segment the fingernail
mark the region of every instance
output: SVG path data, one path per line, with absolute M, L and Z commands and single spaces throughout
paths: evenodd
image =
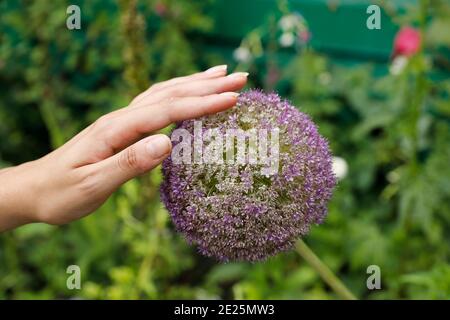
M 219 66 L 215 66 L 205 71 L 205 73 L 215 73 L 221 71 L 225 71 L 225 73 L 227 69 L 227 65 L 217 65 Z
M 168 137 L 163 135 L 155 135 L 149 139 L 146 146 L 148 154 L 153 158 L 156 159 L 160 158 L 169 153 L 171 148 L 171 143 Z
M 239 93 L 233 92 L 224 92 L 222 93 L 221 94 L 221 95 L 226 96 L 228 96 L 236 98 L 239 96 Z
M 229 77 L 243 77 L 247 78 L 249 74 L 248 72 L 235 72 L 237 73 L 233 73 L 229 75 L 227 76 Z

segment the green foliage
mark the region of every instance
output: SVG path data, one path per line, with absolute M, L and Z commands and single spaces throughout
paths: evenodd
M 274 14 L 268 28 L 259 28 L 241 42 L 259 50 L 253 61 L 238 64 L 238 68 L 250 70 L 253 83 L 278 89 L 318 123 L 322 134 L 328 138 L 335 154 L 348 162 L 350 172 L 339 182 L 325 224 L 313 229 L 306 241 L 315 252 L 359 298 L 375 299 L 388 298 L 450 299 L 450 173 L 448 166 L 450 155 L 450 81 L 448 77 L 448 61 L 450 6 L 444 1 L 436 1 L 428 8 L 412 7 L 399 21 L 421 25 L 425 46 L 398 75 L 389 74 L 387 63 L 380 66 L 369 62 L 356 65 L 338 63 L 306 46 L 299 48 L 285 60 L 286 50 L 279 48 L 270 31 L 282 14 Z M 82 9 L 82 30 L 68 31 L 65 27 L 66 9 L 70 1 L 43 1 L 8 0 L 0 2 L 0 165 L 13 165 L 39 157 L 61 144 L 102 114 L 125 105 L 134 94 L 154 82 L 202 69 L 212 61 L 221 62 L 229 58 L 203 50 L 205 43 L 197 34 L 209 30 L 215 22 L 205 13 L 209 2 L 163 0 L 145 1 L 76 1 Z M 0 235 L 0 298 L 92 298 L 127 299 L 144 298 L 331 299 L 337 297 L 296 251 L 281 254 L 263 263 L 239 263 L 219 264 L 198 254 L 174 231 L 168 215 L 159 199 L 160 172 L 155 170 L 147 176 L 128 182 L 95 213 L 80 221 L 61 227 L 34 224 Z M 82 272 L 82 290 L 66 289 L 66 267 L 72 264 L 80 265 Z M 377 265 L 381 267 L 382 290 L 369 291 L 366 286 L 368 265 Z

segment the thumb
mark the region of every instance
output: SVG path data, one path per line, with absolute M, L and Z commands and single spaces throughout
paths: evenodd
M 143 139 L 125 149 L 111 157 L 99 162 L 101 174 L 107 184 L 114 189 L 127 181 L 152 169 L 161 163 L 171 152 L 171 141 L 166 135 L 158 134 Z

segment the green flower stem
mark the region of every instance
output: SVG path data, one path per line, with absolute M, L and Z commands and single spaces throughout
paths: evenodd
M 339 297 L 346 300 L 355 300 L 357 299 L 353 294 L 344 284 L 317 256 L 306 244 L 303 240 L 299 239 L 296 244 L 296 248 L 297 252 L 301 255 L 320 276 L 324 282 L 328 284 Z
M 419 61 L 417 68 L 413 73 L 415 82 L 413 90 L 410 90 L 410 99 L 411 103 L 410 114 L 411 129 L 412 151 L 411 164 L 412 172 L 416 175 L 419 167 L 418 160 L 419 145 L 418 126 L 421 116 L 423 106 L 425 102 L 428 89 L 428 85 L 426 77 L 426 67 L 424 55 L 424 47 L 427 15 L 427 11 L 429 6 L 429 0 L 421 0 L 420 3 L 418 20 L 419 22 L 419 29 L 421 36 L 420 52 L 418 53 Z

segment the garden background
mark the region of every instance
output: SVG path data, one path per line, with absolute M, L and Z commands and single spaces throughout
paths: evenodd
M 250 86 L 276 90 L 312 117 L 340 160 L 341 177 L 324 224 L 313 228 L 304 241 L 358 299 L 450 299 L 450 142 L 450 2 L 446 0 L 415 0 L 394 1 L 332 0 L 277 1 L 273 0 L 203 0 L 86 0 L 82 1 L 2 0 L 0 4 L 0 167 L 14 165 L 40 157 L 62 144 L 101 115 L 126 105 L 134 95 L 156 82 L 226 63 L 230 70 L 250 71 Z M 56 298 L 121 299 L 218 298 L 241 299 L 329 299 L 346 297 L 332 288 L 310 251 L 301 246 L 260 263 L 235 263 L 221 264 L 200 255 L 177 234 L 159 198 L 160 170 L 127 183 L 91 216 L 69 225 L 58 227 L 41 224 L 28 225 L 0 235 L 0 299 Z M 394 52 L 394 40 L 399 28 L 409 26 L 419 31 L 422 45 L 414 53 Z M 80 266 L 82 273 L 82 290 L 68 290 L 66 267 L 74 264 Z M 82 30 L 68 30 L 66 9 L 71 3 L 81 7 Z M 378 4 L 382 11 L 381 30 L 367 30 L 367 6 Z M 381 269 L 381 290 L 367 290 L 367 268 L 375 264 Z

